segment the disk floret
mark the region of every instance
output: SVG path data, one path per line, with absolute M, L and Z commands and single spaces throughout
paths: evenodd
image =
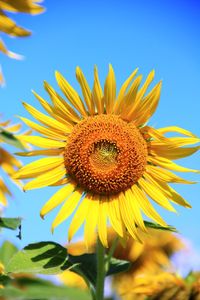
M 65 165 L 68 174 L 75 178 L 81 186 L 92 192 L 99 194 L 115 194 L 124 191 L 133 185 L 142 175 L 145 169 L 147 157 L 147 145 L 141 134 L 134 124 L 123 121 L 120 117 L 113 115 L 105 115 L 101 115 L 88 117 L 75 126 L 69 138 L 65 151 Z

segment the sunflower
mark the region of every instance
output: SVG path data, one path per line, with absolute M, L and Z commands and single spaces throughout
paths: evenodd
M 171 201 L 185 207 L 190 207 L 189 203 L 184 200 L 168 183 L 194 183 L 176 175 L 170 171 L 196 172 L 196 170 L 185 168 L 170 161 L 190 155 L 198 150 L 199 146 L 186 148 L 182 146 L 198 143 L 200 139 L 187 130 L 174 126 L 156 129 L 146 124 L 155 111 L 159 101 L 161 88 L 161 82 L 157 83 L 149 93 L 146 92 L 154 77 L 154 71 L 150 72 L 143 85 L 139 88 L 142 78 L 141 74 L 135 79 L 137 68 L 124 83 L 116 97 L 116 83 L 113 69 L 110 65 L 103 92 L 99 80 L 97 68 L 94 69 L 94 83 L 92 92 L 80 68 L 76 68 L 76 76 L 82 91 L 83 99 L 60 73 L 56 71 L 56 78 L 59 86 L 68 101 L 64 99 L 45 81 L 44 86 L 49 95 L 52 102 L 48 102 L 34 92 L 34 94 L 42 106 L 50 116 L 43 113 L 26 103 L 23 104 L 27 110 L 41 125 L 26 118 L 21 118 L 26 124 L 44 136 L 19 136 L 21 140 L 32 144 L 43 149 L 20 154 L 26 156 L 36 156 L 43 155 L 47 157 L 36 160 L 23 167 L 15 174 L 14 178 L 21 179 L 33 179 L 24 185 L 24 191 L 49 186 L 62 186 L 48 201 L 41 210 L 42 218 L 56 207 L 63 204 L 52 224 L 52 231 L 72 214 L 74 214 L 68 233 L 69 242 L 84 222 L 84 239 L 87 246 L 89 246 L 97 226 L 98 235 L 103 245 L 108 248 L 107 231 L 107 223 L 109 222 L 118 235 L 125 240 L 128 233 L 135 239 L 140 240 L 137 229 L 146 230 L 141 212 L 162 226 L 168 226 L 151 204 L 151 199 L 164 208 L 175 213 Z M 165 133 L 174 132 L 184 135 L 179 137 L 166 137 Z
M 123 299 L 136 300 L 179 300 L 183 299 L 184 300 L 189 299 L 196 300 L 200 299 L 200 272 L 193 272 L 189 273 L 187 277 L 185 278 L 180 277 L 179 275 L 165 272 L 154 275 L 149 275 L 142 277 L 138 277 L 134 284 L 133 283 L 132 288 L 133 292 L 131 297 Z
M 0 0 L 0 32 L 7 34 L 12 37 L 26 37 L 31 35 L 30 31 L 18 25 L 9 17 L 7 15 L 5 12 L 6 11 L 9 13 L 18 13 L 18 12 L 31 14 L 33 15 L 38 14 L 44 11 L 44 8 L 37 4 L 42 1 L 38 0 Z M 12 58 L 18 59 L 22 57 L 13 52 L 8 50 L 3 41 L 0 38 L 0 51 L 8 56 Z M 2 73 L 0 69 L 0 84 L 3 84 L 4 81 Z
M 14 156 L 1 146 L 2 143 L 4 143 L 4 140 L 2 140 L 0 135 L 0 172 L 2 169 L 2 173 L 6 173 L 12 180 L 16 184 L 20 185 L 20 183 L 18 180 L 14 180 L 11 177 L 16 171 L 18 169 L 22 166 L 21 162 L 17 159 Z M 7 186 L 4 179 L 0 176 L 0 205 L 5 206 L 7 205 L 7 200 L 6 195 L 12 196 L 11 192 Z M 0 122 L 0 133 L 2 128 L 3 129 L 7 132 L 12 134 L 18 132 L 21 128 L 21 124 L 11 124 L 10 121 L 3 121 L 5 122 Z M 27 148 L 27 144 L 22 142 L 23 146 Z M 24 133 L 29 135 L 29 132 Z
M 144 272 L 154 273 L 161 270 L 161 268 L 165 268 L 170 266 L 170 258 L 172 254 L 184 248 L 184 243 L 177 237 L 173 234 L 169 232 L 152 229 L 148 228 L 145 234 L 138 228 L 138 231 L 144 243 L 139 243 L 130 237 L 127 241 L 125 246 L 119 242 L 114 253 L 114 257 L 120 259 L 129 261 L 132 263 L 132 267 L 125 273 L 135 276 L 136 274 L 140 274 Z M 111 247 L 116 237 L 116 232 L 115 234 L 113 230 L 109 230 L 108 238 L 109 242 L 109 248 Z M 119 274 L 120 276 L 124 274 Z
M 126 260 L 132 263 L 130 268 L 128 271 L 114 275 L 112 281 L 114 290 L 116 291 L 118 295 L 121 295 L 122 299 L 127 300 L 132 299 L 133 295 L 132 287 L 135 282 L 137 277 L 142 277 L 150 275 L 159 273 L 171 267 L 171 263 L 170 259 L 171 255 L 180 250 L 184 248 L 185 246 L 181 240 L 173 234 L 169 232 L 152 229 L 148 229 L 148 235 L 141 232 L 141 236 L 143 236 L 143 244 L 139 243 L 131 238 L 129 238 L 126 244 L 126 248 L 119 244 L 118 244 L 114 253 L 114 257 L 120 259 Z M 109 240 L 109 245 L 111 246 L 113 241 L 117 235 L 112 232 L 112 236 Z

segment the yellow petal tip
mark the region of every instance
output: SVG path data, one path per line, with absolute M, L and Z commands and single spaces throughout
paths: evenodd
M 40 213 L 40 217 L 44 220 L 45 214 L 42 213 L 42 210 Z
M 52 223 L 51 229 L 51 233 L 54 234 L 55 227 Z

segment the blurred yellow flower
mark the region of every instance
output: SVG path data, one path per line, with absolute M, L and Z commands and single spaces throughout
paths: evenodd
M 196 300 L 200 299 L 200 273 L 191 272 L 186 278 L 182 278 L 178 275 L 164 272 L 157 274 L 146 274 L 145 276 L 137 277 L 132 285 L 132 295 L 130 295 L 128 299 L 126 296 L 121 299 L 136 300 L 185 300 L 189 299 Z
M 13 37 L 25 37 L 31 35 L 31 31 L 28 30 L 16 24 L 6 13 L 6 12 L 11 13 L 26 13 L 34 15 L 34 14 L 38 14 L 44 11 L 44 8 L 37 3 L 41 2 L 43 1 L 35 0 L 0 0 L 0 31 Z M 3 41 L 0 38 L 0 52 L 1 52 L 12 58 L 18 59 L 22 57 L 21 56 L 13 52 L 8 50 Z M 0 69 L 0 84 L 2 85 L 4 82 L 2 71 Z
M 71 287 L 76 287 L 82 289 L 86 289 L 88 288 L 87 285 L 84 280 L 81 276 L 77 274 L 72 271 L 68 270 L 67 270 L 62 273 L 61 273 L 59 277 L 60 279 L 63 283 L 64 284 Z
M 144 243 L 139 243 L 130 237 L 127 241 L 125 246 L 119 243 L 118 244 L 114 253 L 114 256 L 117 258 L 127 260 L 133 263 L 132 268 L 127 272 L 130 273 L 153 272 L 160 270 L 161 267 L 165 266 L 169 266 L 170 262 L 169 258 L 173 253 L 178 251 L 184 248 L 183 242 L 175 235 L 169 232 L 160 230 L 152 229 L 148 229 L 147 233 L 139 232 Z M 109 230 L 109 246 L 111 246 L 116 236 L 115 232 Z
M 114 256 L 119 259 L 123 259 L 132 262 L 131 268 L 126 272 L 118 274 L 113 277 L 113 287 L 121 297 L 125 300 L 131 300 L 133 296 L 132 295 L 132 288 L 135 283 L 136 278 L 139 277 L 147 276 L 147 274 L 156 274 L 161 271 L 170 267 L 170 258 L 172 254 L 184 248 L 185 246 L 183 242 L 177 237 L 173 234 L 169 232 L 152 229 L 148 229 L 148 236 L 141 232 L 141 234 L 143 237 L 143 242 L 142 244 L 135 241 L 131 238 L 126 242 L 126 247 L 124 247 L 119 243 L 115 251 Z M 111 233 L 110 245 L 112 245 L 113 241 L 117 235 L 112 232 Z
M 4 266 L 0 261 L 0 275 L 4 273 Z
M 176 212 L 170 201 L 185 207 L 191 207 L 168 183 L 193 183 L 174 174 L 171 170 L 183 172 L 197 172 L 196 170 L 185 168 L 176 164 L 170 160 L 181 158 L 190 155 L 198 150 L 199 146 L 187 148 L 182 146 L 198 143 L 200 139 L 187 130 L 174 126 L 156 129 L 146 124 L 155 111 L 159 101 L 161 88 L 161 82 L 157 83 L 148 94 L 147 90 L 154 77 L 154 71 L 150 72 L 144 84 L 139 88 L 142 78 L 141 74 L 134 80 L 138 70 L 136 69 L 125 82 L 116 97 L 116 86 L 115 75 L 111 64 L 104 86 L 104 95 L 101 87 L 96 66 L 94 72 L 94 83 L 92 92 L 80 68 L 76 68 L 76 77 L 80 85 L 84 101 L 60 73 L 56 71 L 56 78 L 60 88 L 69 101 L 64 100 L 46 81 L 44 86 L 51 99 L 51 104 L 34 92 L 37 99 L 50 116 L 42 113 L 27 103 L 23 105 L 33 117 L 43 125 L 38 124 L 25 118 L 21 118 L 27 125 L 43 135 L 29 137 L 20 135 L 20 139 L 30 143 L 43 149 L 21 154 L 27 156 L 34 156 L 43 155 L 47 156 L 25 166 L 13 176 L 19 179 L 33 179 L 24 186 L 24 191 L 48 186 L 63 185 L 44 206 L 41 211 L 41 218 L 58 206 L 63 204 L 52 225 L 52 231 L 76 211 L 68 231 L 68 237 L 70 241 L 85 220 L 84 239 L 89 248 L 93 234 L 97 227 L 98 235 L 103 245 L 108 248 L 107 229 L 108 219 L 112 227 L 121 238 L 125 240 L 128 233 L 136 240 L 141 240 L 138 228 L 146 232 L 145 226 L 141 212 L 162 226 L 166 226 L 165 222 L 156 211 L 150 202 L 150 198 L 168 211 Z M 165 134 L 170 132 L 181 133 L 185 137 L 165 137 Z
M 1 139 L 1 135 L 0 138 L 0 172 L 2 169 L 2 173 L 6 173 L 11 180 L 15 183 L 19 185 L 21 185 L 20 181 L 18 180 L 13 179 L 12 176 L 16 171 L 16 170 L 22 166 L 21 162 L 5 149 L 1 146 L 4 142 L 5 141 Z M 6 195 L 12 196 L 10 195 L 12 195 L 10 191 L 5 182 L 5 178 L 0 177 L 0 205 L 6 206 L 7 204 L 7 200 Z M 13 124 L 15 125 L 10 124 L 10 121 L 6 121 L 4 122 L 0 122 L 0 133 L 2 128 L 8 132 L 13 134 L 17 132 L 21 129 L 21 124 Z M 22 141 L 23 146 L 28 147 L 26 142 L 25 145 Z M 27 132 L 24 134 L 28 134 L 31 132 Z

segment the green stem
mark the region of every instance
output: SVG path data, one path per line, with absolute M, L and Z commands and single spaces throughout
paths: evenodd
M 106 273 L 105 266 L 105 250 L 99 239 L 98 238 L 97 249 L 97 276 L 96 293 L 96 300 L 103 300 L 104 296 L 104 282 Z
M 108 253 L 106 260 L 105 268 L 106 272 L 107 273 L 109 269 L 110 265 L 110 261 L 114 254 L 116 248 L 119 241 L 119 239 L 120 238 L 116 237 Z

